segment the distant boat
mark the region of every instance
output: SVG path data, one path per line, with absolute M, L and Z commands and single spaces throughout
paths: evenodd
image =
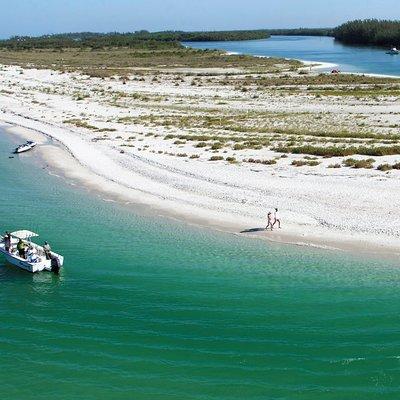
M 27 230 L 12 232 L 10 242 L 11 246 L 8 250 L 6 243 L 6 238 L 1 236 L 0 237 L 0 254 L 3 254 L 8 262 L 20 268 L 32 273 L 44 271 L 49 271 L 58 273 L 64 262 L 64 257 L 51 251 L 46 254 L 45 248 L 36 244 L 31 241 L 31 238 L 39 236 L 35 233 Z M 19 240 L 22 240 L 26 247 L 30 247 L 33 249 L 31 257 L 27 253 L 27 257 L 22 257 L 19 253 L 17 247 Z
M 386 54 L 392 55 L 396 55 L 400 54 L 400 50 L 399 50 L 395 47 L 391 48 Z
M 37 144 L 36 142 L 32 141 L 27 141 L 26 143 L 19 146 L 15 149 L 14 153 L 17 154 L 21 153 L 26 152 L 34 148 Z

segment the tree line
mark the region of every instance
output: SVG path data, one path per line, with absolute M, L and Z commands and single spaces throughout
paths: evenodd
M 192 32 L 174 31 L 150 32 L 145 30 L 127 33 L 112 32 L 108 33 L 96 33 L 88 32 L 47 35 L 38 37 L 22 36 L 17 36 L 4 40 L 0 40 L 0 49 L 22 50 L 39 49 L 88 48 L 96 49 L 116 47 L 124 47 L 146 49 L 177 49 L 182 48 L 181 42 L 212 41 L 232 41 L 266 39 L 272 35 L 321 36 L 332 36 L 337 40 L 347 44 L 383 46 L 400 46 L 400 21 L 395 21 L 371 19 L 350 21 L 333 29 L 327 28 L 270 29 L 258 30 L 245 30 Z
M 89 32 L 46 35 L 38 37 L 22 36 L 14 36 L 9 39 L 0 41 L 0 48 L 5 48 L 15 50 L 43 49 L 50 48 L 58 49 L 67 48 L 91 48 L 95 49 L 100 48 L 121 47 L 144 48 L 156 49 L 157 48 L 176 48 L 181 47 L 181 42 L 190 41 L 230 41 L 264 39 L 270 37 L 266 30 L 248 31 L 220 31 L 198 32 L 188 32 L 174 31 L 156 32 L 140 31 L 129 33 L 93 33 Z
M 268 30 L 269 35 L 288 36 L 332 36 L 333 30 L 332 28 L 299 28 L 295 29 L 272 29 Z
M 348 22 L 338 27 L 333 30 L 333 36 L 338 40 L 344 43 L 349 44 L 383 46 L 400 46 L 400 21 L 396 21 L 372 19 L 368 19 L 366 20 L 357 20 Z

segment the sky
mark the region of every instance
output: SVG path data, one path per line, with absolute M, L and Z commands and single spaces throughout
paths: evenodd
M 150 31 L 171 30 L 213 30 L 304 27 L 333 27 L 349 20 L 361 18 L 381 18 L 400 19 L 399 0 L 336 0 L 332 1 L 314 0 L 11 0 L 0 0 L 1 17 L 0 30 L 0 38 L 6 38 L 13 35 L 37 35 L 66 32 L 80 32 L 84 31 L 103 32 L 119 31 L 124 32 L 146 29 Z

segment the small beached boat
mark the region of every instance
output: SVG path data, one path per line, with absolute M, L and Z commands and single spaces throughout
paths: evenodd
M 395 47 L 391 48 L 389 51 L 388 50 L 386 54 L 392 55 L 396 55 L 400 54 L 400 50 L 399 50 Z
M 6 236 L 0 236 L 0 253 L 3 254 L 8 262 L 20 268 L 32 273 L 44 271 L 49 271 L 58 273 L 64 262 L 64 257 L 51 251 L 46 251 L 45 248 L 36 244 L 30 240 L 34 237 L 38 237 L 39 235 L 33 232 L 25 230 L 10 233 L 10 246 L 9 250 Z M 17 246 L 20 241 L 22 241 L 27 249 L 24 257 L 19 253 Z
M 37 144 L 36 142 L 32 141 L 27 141 L 26 143 L 19 146 L 15 149 L 14 153 L 17 154 L 21 153 L 26 152 L 33 149 Z

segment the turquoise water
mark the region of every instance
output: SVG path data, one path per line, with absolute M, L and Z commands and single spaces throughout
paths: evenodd
M 226 51 L 252 55 L 280 57 L 303 60 L 324 62 L 337 64 L 342 71 L 347 72 L 354 72 L 393 75 L 400 76 L 400 55 L 396 56 L 387 55 L 385 49 L 370 47 L 347 46 L 340 43 L 329 37 L 285 36 L 272 36 L 271 38 L 263 40 L 219 42 L 189 42 L 184 44 L 197 48 L 207 49 L 221 49 Z
M 150 217 L 101 199 L 50 174 L 35 158 L 34 152 L 12 159 L 7 157 L 14 144 L 10 138 L 0 133 L 0 230 L 24 228 L 38 230 L 66 258 L 65 269 L 59 277 L 49 273 L 30 275 L 0 261 L 0 391 L 2 399 L 140 399 L 303 399 L 312 400 L 339 399 L 398 399 L 400 394 L 400 270 L 394 262 L 358 258 L 347 254 L 276 245 L 187 226 L 161 218 Z

